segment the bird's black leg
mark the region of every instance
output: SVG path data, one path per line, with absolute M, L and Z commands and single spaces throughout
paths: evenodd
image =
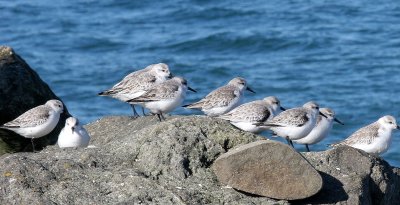
M 308 144 L 305 144 L 307 152 L 311 152 L 310 151 Z
M 292 146 L 294 148 L 293 142 L 288 138 L 290 137 L 286 137 L 286 139 L 288 143 L 288 145 Z
M 139 115 L 136 110 L 133 104 L 130 104 L 131 107 L 133 111 L 133 118 L 135 118 L 139 117 Z
M 286 137 L 286 138 L 288 145 L 291 145 L 290 141 L 288 137 Z
M 35 152 L 34 139 L 35 138 L 31 138 L 31 141 L 33 152 Z
M 164 121 L 166 120 L 166 119 L 162 113 L 160 113 L 161 116 Z
M 159 119 L 160 123 L 162 121 L 161 116 L 161 114 L 156 114 Z
M 142 108 L 141 107 L 143 116 L 147 116 L 145 113 L 145 111 L 143 107 Z

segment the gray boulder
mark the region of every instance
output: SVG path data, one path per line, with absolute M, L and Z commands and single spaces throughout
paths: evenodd
M 231 149 L 254 141 L 263 140 L 261 137 L 238 130 L 223 120 L 195 116 L 185 117 L 168 117 L 167 121 L 161 122 L 153 116 L 134 119 L 127 117 L 107 117 L 85 126 L 92 138 L 91 144 L 95 147 L 81 149 L 61 149 L 56 146 L 49 146 L 37 153 L 21 153 L 7 154 L 0 157 L 0 204 L 268 204 L 286 204 L 293 203 L 310 204 L 355 204 L 363 202 L 377 204 L 384 202 L 388 205 L 399 198 L 399 169 L 393 169 L 382 160 L 350 148 L 339 148 L 323 152 L 306 154 L 306 158 L 320 173 L 324 183 L 321 191 L 311 198 L 295 201 L 279 201 L 238 191 L 219 182 L 211 167 L 217 158 Z M 353 159 L 360 162 L 352 163 Z
M 318 172 L 297 152 L 292 148 L 280 142 L 269 140 L 263 140 L 250 143 L 231 150 L 227 153 L 223 154 L 214 162 L 213 167 L 215 173 L 221 183 L 226 184 L 240 190 L 250 193 L 277 199 L 294 200 L 307 198 L 314 195 L 319 192 L 322 187 L 322 179 Z
M 45 103 L 47 100 L 54 99 L 60 100 L 51 90 L 47 84 L 41 80 L 37 73 L 29 67 L 27 63 L 9 47 L 5 46 L 0 46 L 0 125 L 1 125 L 14 119 L 26 111 L 32 108 Z M 0 154 L 32 150 L 31 141 L 11 131 L 0 129 Z M 62 114 L 58 126 L 48 135 L 35 140 L 35 149 L 40 149 L 47 145 L 56 143 L 60 131 L 64 125 L 66 118 L 70 116 L 67 110 Z

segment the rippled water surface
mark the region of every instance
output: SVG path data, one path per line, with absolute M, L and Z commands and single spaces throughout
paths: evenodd
M 153 63 L 166 62 L 174 74 L 186 77 L 190 86 L 198 90 L 198 94 L 188 93 L 187 102 L 196 101 L 213 89 L 224 84 L 235 76 L 243 76 L 258 94 L 246 93 L 246 102 L 272 95 L 277 96 L 285 107 L 299 106 L 310 100 L 315 100 L 323 107 L 329 107 L 335 110 L 339 119 L 345 122 L 345 126 L 335 125 L 330 136 L 319 145 L 310 146 L 314 150 L 325 150 L 327 144 L 343 139 L 360 127 L 368 124 L 387 114 L 393 115 L 400 121 L 399 110 L 400 94 L 400 7 L 397 1 L 343 1 L 323 1 L 311 0 L 298 3 L 294 1 L 179 1 L 132 1 L 128 0 L 110 1 L 48 1 L 28 1 L 0 1 L 0 44 L 12 46 L 41 76 L 64 101 L 72 114 L 87 123 L 106 115 L 130 115 L 131 111 L 128 105 L 109 98 L 95 96 L 99 92 L 110 87 L 131 71 L 142 68 Z M 400 132 L 395 132 L 391 149 L 382 156 L 393 165 L 400 166 Z M 189 115 L 193 112 L 179 108 L 173 113 Z

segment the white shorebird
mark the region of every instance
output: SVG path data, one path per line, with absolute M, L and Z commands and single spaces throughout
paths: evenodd
M 308 144 L 309 145 L 315 144 L 321 141 L 327 136 L 331 129 L 333 124 L 333 121 L 337 121 L 336 122 L 343 125 L 343 123 L 338 120 L 335 116 L 335 112 L 332 110 L 328 108 L 320 108 L 320 112 L 324 114 L 327 117 L 324 117 L 320 115 L 318 115 L 316 124 L 315 126 L 309 134 L 305 137 L 298 140 L 293 140 L 294 143 L 300 144 L 304 144 L 306 147 L 307 151 L 310 151 Z
M 188 89 L 194 92 L 197 92 L 191 88 L 187 86 L 187 81 L 181 77 L 173 77 L 173 78 L 162 83 L 158 84 L 154 86 L 143 94 L 141 96 L 128 100 L 129 103 L 133 103 L 140 104 L 144 107 L 150 110 L 151 113 L 157 115 L 160 121 L 166 118 L 162 115 L 170 112 L 182 104 L 186 95 Z
M 56 100 L 48 100 L 44 105 L 40 105 L 29 110 L 24 113 L 15 119 L 0 126 L 0 128 L 7 129 L 13 131 L 18 134 L 26 138 L 31 138 L 32 145 L 34 149 L 33 139 L 42 137 L 48 134 L 55 128 L 58 123 L 60 116 L 64 109 L 62 101 Z
M 152 64 L 141 70 L 136 71 L 129 74 L 125 77 L 118 83 L 108 90 L 99 93 L 98 95 L 103 96 L 109 96 L 125 102 L 131 99 L 138 97 L 143 94 L 153 86 L 160 83 L 165 82 L 168 78 L 172 77 L 171 73 L 170 73 L 168 65 L 161 63 L 156 64 Z M 131 106 L 134 113 L 134 117 L 139 116 L 134 107 L 135 103 L 130 103 Z M 144 115 L 144 110 L 142 110 L 142 111 Z
M 232 79 L 228 84 L 215 90 L 210 93 L 205 97 L 199 101 L 188 105 L 183 106 L 190 109 L 199 109 L 207 115 L 212 117 L 221 115 L 226 113 L 230 111 L 239 105 L 243 97 L 243 91 L 246 90 L 255 93 L 254 91 L 247 86 L 246 80 L 240 77 L 235 77 L 237 78 Z
M 71 147 L 87 147 L 89 143 L 90 139 L 90 137 L 87 132 L 79 123 L 78 119 L 77 119 L 73 117 L 69 117 L 66 121 L 65 126 L 61 131 L 58 137 L 58 139 L 57 143 L 60 148 Z
M 273 131 L 276 135 L 286 139 L 289 145 L 293 146 L 292 140 L 297 140 L 302 138 L 308 135 L 316 124 L 316 120 L 319 113 L 325 117 L 322 113 L 319 112 L 319 106 L 314 102 L 310 101 L 301 107 L 289 109 L 282 112 L 272 119 L 266 122 L 262 123 L 256 123 L 260 126 L 264 126 L 269 129 Z
M 229 121 L 233 125 L 238 128 L 242 130 L 254 133 L 259 133 L 265 130 L 265 127 L 254 125 L 257 123 L 263 123 L 271 119 L 279 113 L 279 110 L 286 110 L 280 106 L 280 101 L 274 96 L 269 96 L 262 100 L 258 100 L 243 104 L 235 108 L 229 112 L 224 114 L 217 117 Z
M 393 116 L 387 115 L 382 117 L 377 121 L 371 124 L 359 129 L 346 139 L 340 142 L 330 145 L 333 147 L 341 145 L 345 145 L 360 149 L 368 153 L 373 154 L 381 154 L 387 151 L 391 143 L 392 133 L 393 129 L 400 129 L 396 122 L 396 120 Z

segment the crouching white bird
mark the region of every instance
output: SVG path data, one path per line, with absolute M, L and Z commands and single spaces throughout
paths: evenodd
M 61 131 L 58 138 L 58 142 L 57 143 L 60 148 L 73 147 L 87 147 L 89 143 L 90 139 L 90 137 L 87 132 L 79 123 L 78 119 L 73 117 L 69 117 L 66 121 L 65 126 Z
M 160 121 L 166 118 L 162 115 L 172 111 L 181 105 L 185 99 L 187 90 L 192 90 L 190 91 L 197 92 L 193 89 L 188 87 L 187 82 L 184 78 L 175 76 L 171 79 L 159 84 L 155 85 L 150 89 L 140 96 L 127 101 L 127 102 L 132 103 L 136 103 L 150 110 L 150 113 L 157 115 Z
M 259 133 L 265 130 L 265 127 L 259 126 L 255 123 L 263 123 L 271 119 L 278 114 L 280 110 L 286 110 L 280 105 L 280 101 L 274 96 L 269 96 L 262 100 L 258 100 L 243 104 L 235 108 L 229 112 L 224 114 L 217 117 L 229 121 L 233 125 L 238 128 L 242 130 L 254 133 Z
M 33 142 L 34 138 L 39 138 L 44 136 L 48 134 L 55 128 L 59 121 L 60 115 L 63 111 L 64 107 L 62 102 L 58 100 L 48 100 L 44 105 L 40 105 L 29 110 L 19 116 L 15 119 L 11 121 L 6 123 L 0 127 L 1 128 L 13 131 L 18 134 L 26 138 L 30 138 L 32 143 L 33 150 L 34 152 L 34 144 Z
M 318 115 L 316 124 L 315 126 L 309 134 L 305 137 L 298 140 L 293 140 L 294 143 L 300 144 L 304 144 L 306 147 L 307 151 L 310 151 L 308 144 L 309 145 L 315 144 L 321 141 L 325 138 L 326 138 L 332 128 L 333 122 L 334 121 L 335 121 L 340 124 L 344 125 L 343 123 L 338 120 L 335 116 L 335 112 L 329 108 L 321 108 L 319 111 L 327 117 L 324 117 L 320 115 Z
M 330 145 L 334 147 L 341 145 L 345 145 L 360 149 L 368 153 L 373 154 L 381 154 L 387 151 L 391 143 L 392 135 L 392 131 L 395 129 L 400 129 L 400 128 L 397 124 L 396 120 L 393 116 L 387 115 L 382 117 L 377 121 L 371 124 L 361 128 L 355 132 L 350 136 L 346 139 L 340 142 Z

